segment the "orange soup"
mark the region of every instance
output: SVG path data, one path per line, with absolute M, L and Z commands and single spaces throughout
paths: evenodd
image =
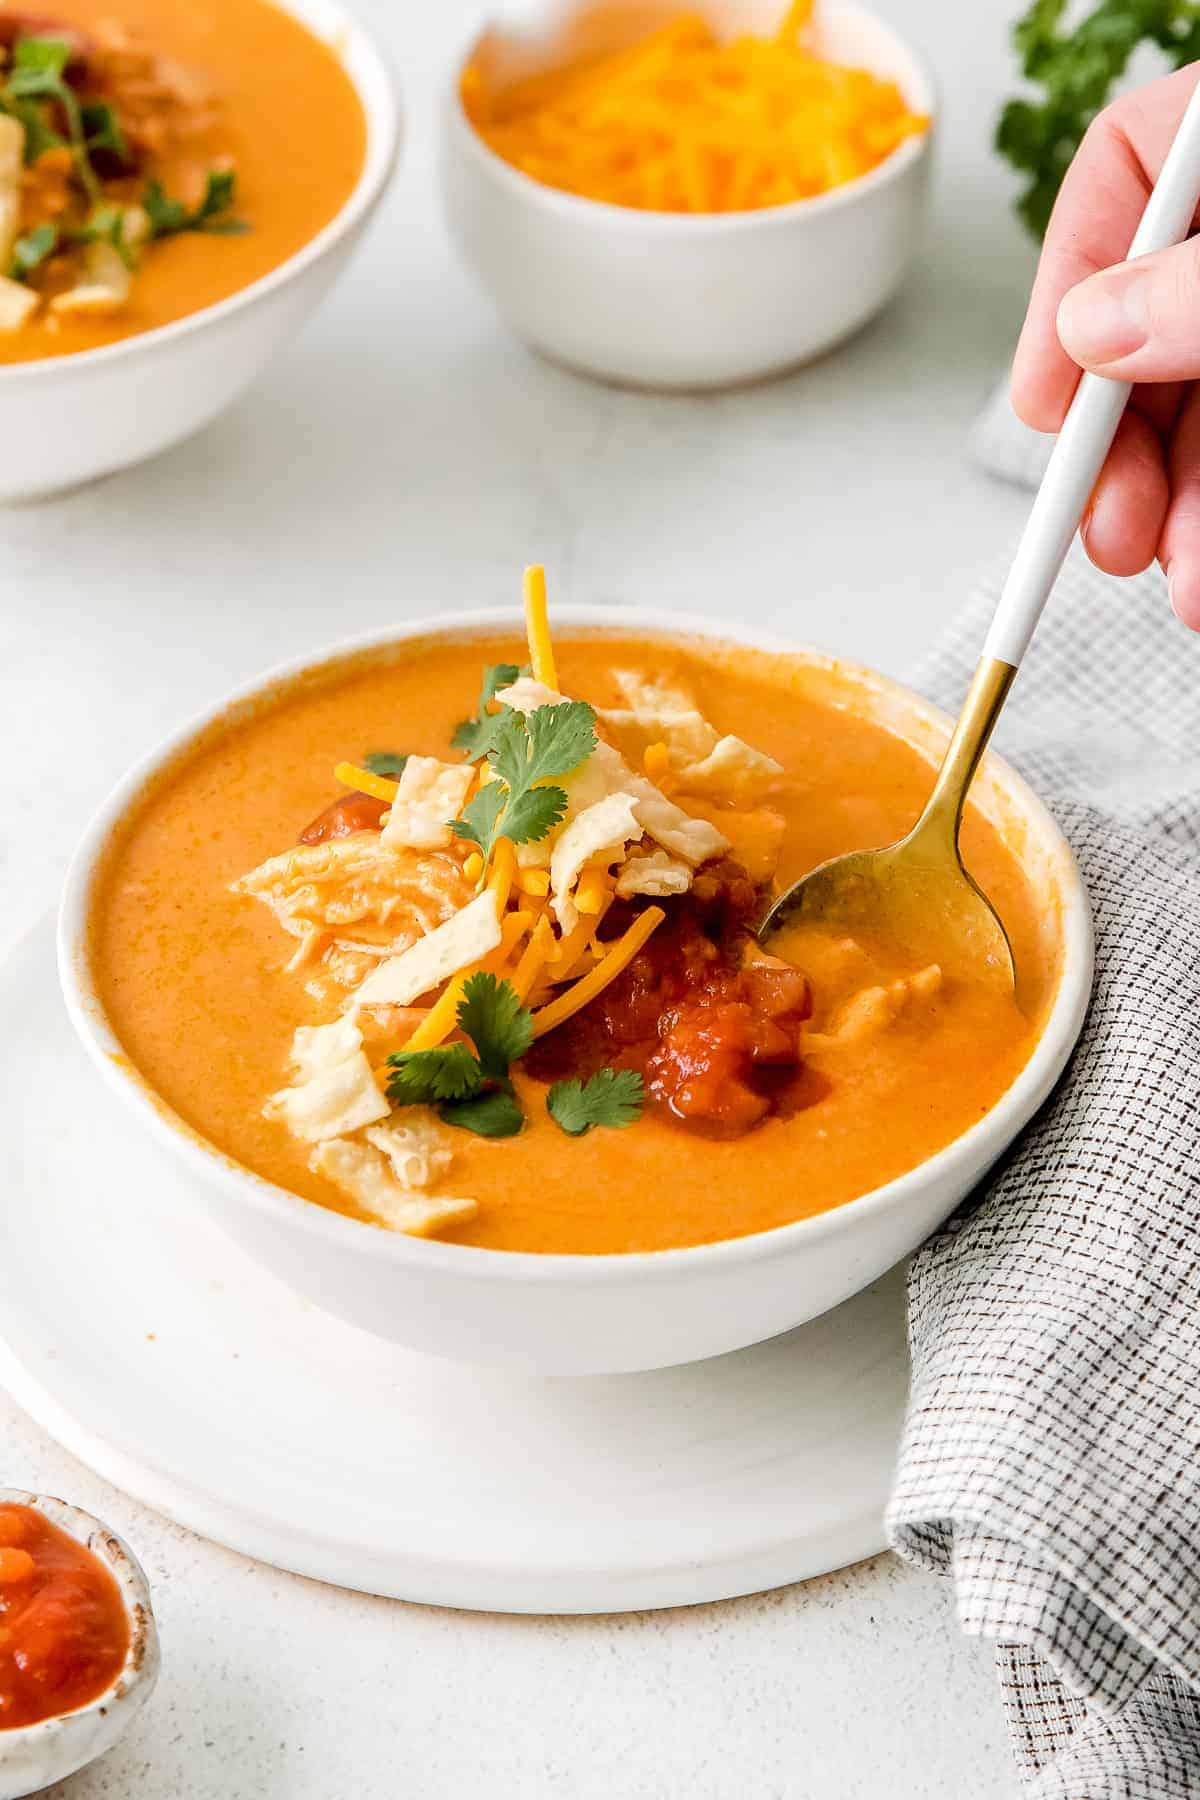
M 174 6 L 156 0 L 50 0 L 43 10 L 0 5 L 0 362 L 20 362 L 91 349 L 164 325 L 234 294 L 294 254 L 337 214 L 353 190 L 363 167 L 367 126 L 356 92 L 336 52 L 270 0 L 194 0 Z
M 1015 855 L 978 811 L 964 822 L 966 859 L 1007 924 L 1021 976 L 1021 1000 L 938 961 L 907 962 L 893 945 L 811 928 L 791 933 L 787 964 L 757 948 L 752 929 L 774 893 L 829 855 L 894 839 L 913 823 L 930 789 L 931 767 L 913 748 L 848 707 L 835 670 L 727 645 L 568 633 L 550 649 L 534 594 L 532 656 L 519 640 L 419 641 L 311 672 L 215 724 L 148 787 L 113 838 L 94 893 L 90 958 L 105 1009 L 134 1068 L 185 1124 L 234 1159 L 310 1202 L 445 1241 L 532 1252 L 621 1252 L 693 1245 L 767 1229 L 837 1206 L 913 1168 L 979 1121 L 1030 1057 L 1057 977 L 1035 896 Z

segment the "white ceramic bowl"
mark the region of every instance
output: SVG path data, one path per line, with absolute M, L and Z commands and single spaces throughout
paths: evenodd
M 146 1576 L 127 1544 L 93 1516 L 58 1499 L 0 1487 L 0 1503 L 31 1506 L 84 1545 L 109 1569 L 118 1585 L 130 1624 L 130 1643 L 124 1664 L 112 1686 L 85 1706 L 25 1727 L 0 1731 L 0 1800 L 19 1800 L 69 1776 L 113 1747 L 148 1699 L 156 1683 L 160 1660 L 158 1638 Z
M 457 81 L 465 62 L 475 57 L 488 77 L 502 83 L 587 50 L 617 47 L 680 10 L 674 0 L 612 0 L 600 10 L 576 0 L 537 0 L 516 23 L 492 24 L 477 33 L 455 68 L 442 100 L 441 181 L 447 218 L 459 251 L 512 329 L 536 349 L 587 374 L 620 383 L 666 389 L 715 388 L 766 377 L 820 354 L 862 326 L 896 291 L 920 243 L 931 154 L 931 131 L 907 141 L 871 173 L 819 197 L 774 208 L 707 216 L 640 211 L 587 200 L 541 184 L 513 168 L 487 147 L 464 114 Z M 935 87 L 928 68 L 881 19 L 850 0 L 832 0 L 818 7 L 814 36 L 820 53 L 894 79 L 915 111 L 935 113 Z M 706 0 L 696 8 L 720 29 L 769 32 L 777 27 L 782 0 Z
M 275 0 L 319 37 L 335 46 L 359 96 L 367 121 L 366 155 L 359 181 L 338 214 L 292 257 L 230 297 L 172 323 L 96 349 L 41 361 L 0 366 L 0 502 L 42 498 L 144 460 L 200 429 L 237 398 L 317 306 L 344 265 L 386 187 L 397 156 L 399 110 L 390 74 L 369 39 L 332 0 Z
M 1092 946 L 1089 904 L 1071 853 L 1050 815 L 1019 777 L 994 755 L 985 760 L 974 797 L 1017 849 L 1043 902 L 1047 943 L 1062 969 L 1057 994 L 1039 1043 L 1012 1087 L 982 1120 L 926 1163 L 850 1204 L 767 1232 L 694 1248 L 619 1255 L 536 1255 L 502 1252 L 390 1234 L 299 1199 L 236 1164 L 178 1121 L 132 1071 L 104 1016 L 86 964 L 86 925 L 97 861 L 118 821 L 149 778 L 208 724 L 274 684 L 371 648 L 521 629 L 512 611 L 463 613 L 371 635 L 274 671 L 192 723 L 130 772 L 93 818 L 68 872 L 59 923 L 59 975 L 75 1029 L 99 1070 L 148 1131 L 197 1177 L 196 1197 L 244 1249 L 311 1301 L 370 1331 L 448 1358 L 566 1374 L 637 1370 L 697 1360 L 771 1337 L 819 1314 L 864 1287 L 915 1248 L 974 1186 L 1046 1098 L 1075 1044 L 1091 990 Z M 948 740 L 949 721 L 925 702 L 885 677 L 747 629 L 714 630 L 712 621 L 643 609 L 560 607 L 555 618 L 560 629 L 614 630 L 679 639 L 707 637 L 796 654 L 833 687 L 834 699 L 886 724 L 935 762 Z

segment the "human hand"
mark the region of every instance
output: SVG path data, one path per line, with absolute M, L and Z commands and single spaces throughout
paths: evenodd
M 1115 575 L 1137 574 L 1157 556 L 1165 570 L 1174 611 L 1194 630 L 1200 625 L 1200 237 L 1117 268 L 1128 248 L 1200 72 L 1194 65 L 1118 99 L 1093 121 L 1065 178 L 1051 219 L 1013 368 L 1012 395 L 1015 410 L 1028 425 L 1046 432 L 1060 428 L 1082 368 L 1137 384 L 1082 522 L 1081 537 L 1094 564 Z

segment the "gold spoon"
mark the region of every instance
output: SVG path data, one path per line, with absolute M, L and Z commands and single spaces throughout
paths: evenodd
M 911 832 L 889 847 L 844 855 L 821 864 L 777 899 L 760 925 L 757 938 L 764 944 L 790 925 L 819 923 L 850 931 L 865 923 L 922 959 L 936 940 L 939 961 L 964 960 L 974 974 L 991 974 L 1013 988 L 1017 976 L 1004 924 L 962 863 L 958 836 L 967 792 L 1105 460 L 1130 393 L 1130 384 L 1088 374 L 1082 376 L 1037 494 L 974 675 L 928 803 Z M 1200 89 L 1196 87 L 1130 247 L 1129 259 L 1170 247 L 1186 238 L 1200 202 Z
M 887 935 L 920 961 L 953 961 L 971 968 L 993 973 L 1013 988 L 1016 970 L 1004 925 L 963 864 L 958 847 L 959 827 L 967 791 L 1016 672 L 1016 666 L 987 656 L 979 664 L 930 797 L 914 828 L 901 840 L 885 848 L 848 854 L 823 862 L 776 900 L 757 930 L 761 944 L 791 925 L 820 923 L 851 935 L 864 924 Z

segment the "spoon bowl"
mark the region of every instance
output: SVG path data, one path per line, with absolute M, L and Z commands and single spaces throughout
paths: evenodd
M 818 866 L 777 900 L 757 930 L 760 943 L 777 940 L 777 949 L 786 946 L 782 935 L 792 926 L 822 924 L 851 936 L 868 925 L 874 938 L 884 934 L 918 965 L 937 960 L 946 973 L 968 972 L 973 980 L 993 979 L 1014 990 L 1017 976 L 1010 944 L 1002 921 L 957 856 L 948 856 L 928 831 L 918 829 L 886 848 L 840 856 Z
M 866 926 L 874 938 L 884 937 L 916 966 L 937 960 L 946 973 L 1002 982 L 1010 992 L 1016 988 L 1016 969 L 1004 924 L 962 862 L 958 840 L 965 797 L 1017 670 L 1006 662 L 984 659 L 972 682 L 928 803 L 911 832 L 891 846 L 834 857 L 818 866 L 777 899 L 758 928 L 759 943 L 774 941 L 791 926 L 821 924 L 850 935 Z M 776 948 L 786 952 L 786 942 L 776 942 Z

